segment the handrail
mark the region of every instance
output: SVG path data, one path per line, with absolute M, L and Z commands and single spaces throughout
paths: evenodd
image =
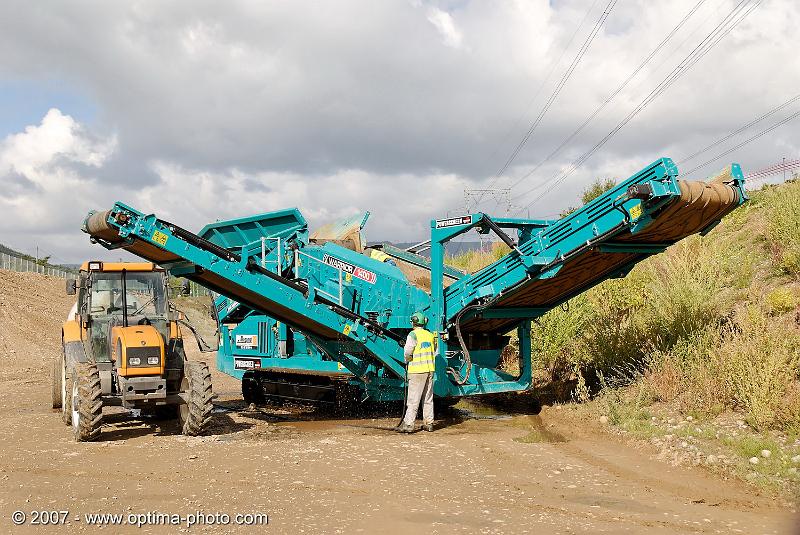
M 261 237 L 261 263 L 262 267 L 266 267 L 266 263 L 276 263 L 276 272 L 278 275 L 282 275 L 282 258 L 281 237 Z M 273 261 L 271 260 L 266 260 L 266 240 L 277 240 L 276 250 L 277 254 L 277 259 Z
M 344 293 L 343 288 L 344 277 L 343 276 L 344 272 L 342 268 L 330 265 L 315 257 L 309 254 L 296 249 L 295 250 L 295 263 L 294 267 L 295 273 L 295 279 L 299 279 L 299 268 L 300 264 L 299 260 L 301 255 L 318 262 L 323 265 L 338 271 L 338 305 L 343 307 L 343 297 Z M 337 297 L 336 296 L 317 288 L 316 292 L 336 301 Z

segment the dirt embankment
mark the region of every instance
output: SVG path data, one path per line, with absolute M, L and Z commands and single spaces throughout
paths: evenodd
M 66 295 L 64 280 L 33 273 L 22 273 L 0 270 L 0 378 L 4 381 L 15 380 L 32 381 L 44 372 L 49 375 L 50 358 L 61 349 L 60 333 L 61 326 L 74 302 L 74 297 Z
M 721 481 L 699 470 L 670 466 L 654 459 L 656 450 L 638 449 L 585 425 L 567 411 L 546 407 L 539 416 L 487 414 L 468 406 L 439 415 L 436 432 L 403 436 L 390 432 L 397 415 L 337 419 L 274 407 L 251 411 L 240 401 L 238 382 L 215 373 L 216 406 L 211 436 L 185 438 L 169 423 L 109 414 L 99 442 L 76 444 L 57 413 L 50 409 L 50 362 L 60 349 L 60 326 L 73 301 L 63 293 L 63 281 L 35 275 L 0 272 L 0 418 L 6 430 L 0 437 L 0 532 L 93 531 L 84 515 L 96 513 L 197 515 L 263 513 L 269 514 L 269 526 L 108 526 L 111 533 L 228 532 L 323 533 L 380 532 L 387 533 L 791 533 L 793 519 L 787 505 L 756 494 L 738 483 Z M 66 528 L 30 527 L 32 511 L 68 511 Z M 15 528 L 10 517 L 17 510 L 27 514 L 26 525 Z M 189 358 L 202 357 L 194 349 Z

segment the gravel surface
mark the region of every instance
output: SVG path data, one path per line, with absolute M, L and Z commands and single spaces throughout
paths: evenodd
M 540 415 L 490 415 L 466 405 L 442 415 L 435 432 L 399 435 L 391 431 L 398 414 L 340 418 L 290 407 L 251 408 L 242 404 L 237 381 L 215 373 L 216 407 L 211 435 L 185 438 L 169 423 L 133 418 L 119 409 L 109 410 L 99 442 L 75 444 L 57 412 L 50 410 L 50 362 L 60 349 L 60 326 L 73 300 L 63 295 L 63 280 L 0 271 L 0 416 L 7 429 L 0 437 L 0 532 L 56 532 L 52 526 L 13 526 L 11 513 L 50 510 L 69 510 L 65 532 L 95 532 L 82 515 L 89 513 L 130 513 L 207 514 L 268 513 L 269 526 L 105 526 L 108 533 L 232 533 L 412 533 L 790 533 L 793 518 L 787 509 L 737 483 L 719 480 L 700 470 L 659 461 L 653 453 L 597 430 L 602 424 L 581 422 L 567 411 L 546 407 Z M 206 358 L 213 367 L 213 354 L 202 356 L 192 349 L 191 359 Z

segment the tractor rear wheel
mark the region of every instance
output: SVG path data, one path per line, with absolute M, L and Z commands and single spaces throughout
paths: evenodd
M 181 381 L 181 392 L 185 394 L 186 403 L 179 406 L 179 421 L 183 435 L 194 436 L 201 435 L 207 428 L 211 419 L 213 395 L 212 391 L 211 374 L 207 364 L 203 362 L 186 362 L 184 366 L 184 375 Z
M 52 409 L 58 409 L 62 407 L 63 399 L 62 395 L 63 381 L 62 371 L 63 365 L 63 352 L 62 355 L 53 357 L 52 382 Z
M 102 421 L 102 390 L 99 373 L 96 365 L 87 363 L 76 363 L 73 371 L 72 384 L 72 405 L 71 416 L 74 435 L 76 440 L 81 442 L 95 440 L 100 436 Z

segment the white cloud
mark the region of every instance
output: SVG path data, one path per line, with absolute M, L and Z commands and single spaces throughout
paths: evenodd
M 72 162 L 96 168 L 101 166 L 116 149 L 116 138 L 112 137 L 107 140 L 94 140 L 85 135 L 72 117 L 63 114 L 60 110 L 53 108 L 48 111 L 38 126 L 29 126 L 21 133 L 9 135 L 0 145 L 0 172 L 4 174 L 10 172 L 16 173 L 31 182 L 41 187 L 66 186 L 81 181 L 76 172 L 60 164 Z
M 160 217 L 194 229 L 216 220 L 240 217 L 297 206 L 313 228 L 336 219 L 371 210 L 372 215 L 366 231 L 370 239 L 400 240 L 408 237 L 409 230 L 416 236 L 424 236 L 428 230 L 429 213 L 447 213 L 451 196 L 460 196 L 466 183 L 465 178 L 452 175 L 425 175 L 378 176 L 359 170 L 345 170 L 331 175 L 315 177 L 312 185 L 307 176 L 291 173 L 265 172 L 250 174 L 236 168 L 218 173 L 187 170 L 174 163 L 156 162 L 152 166 L 162 181 L 144 189 L 135 196 L 140 209 L 147 212 L 156 211 Z M 419 194 L 434 189 L 442 195 Z
M 463 210 L 463 189 L 510 185 L 537 165 L 591 113 L 695 4 L 695 0 L 654 3 L 643 0 L 618 1 L 607 22 L 533 136 L 500 181 L 493 175 L 528 128 L 604 6 L 599 3 L 576 34 L 589 3 L 579 0 L 362 2 L 350 0 L 333 3 L 264 3 L 235 0 L 223 4 L 186 1 L 163 3 L 99 3 L 76 6 L 52 1 L 44 11 L 30 2 L 0 3 L 0 78 L 60 82 L 89 99 L 98 111 L 90 123 L 80 125 L 69 108 L 48 111 L 42 121 L 0 141 L 0 243 L 22 246 L 38 241 L 77 261 L 94 250 L 77 230 L 88 208 L 105 208 L 118 198 L 195 229 L 212 220 L 298 205 L 314 225 L 362 209 L 374 212 L 368 228 L 370 239 L 410 239 L 426 237 L 428 219 Z M 596 177 L 626 177 L 662 155 L 681 159 L 792 96 L 800 85 L 800 66 L 790 34 L 800 23 L 800 5 L 790 0 L 766 1 L 702 60 L 559 187 L 533 207 L 532 216 L 550 215 L 573 203 L 584 184 Z M 537 194 L 520 195 L 552 178 L 601 138 L 737 4 L 735 0 L 707 2 L 671 42 L 580 136 L 513 190 L 515 206 L 527 206 Z M 731 159 L 752 170 L 798 153 L 798 122 L 788 124 L 705 169 L 710 173 Z M 480 206 L 491 213 L 494 202 Z
M 5 241 L 7 245 L 28 246 L 24 241 L 24 236 L 29 233 L 49 235 L 44 241 L 50 241 L 54 245 L 63 239 L 64 223 L 79 213 L 85 213 L 98 198 L 98 185 L 87 172 L 101 167 L 116 148 L 116 138 L 94 139 L 72 117 L 63 114 L 57 109 L 50 109 L 39 125 L 29 126 L 22 132 L 8 136 L 0 144 L 0 186 L 4 194 L 0 197 L 0 208 L 4 215 L 0 223 L 1 235 L 7 233 L 14 239 Z
M 247 172 L 237 168 L 220 171 L 188 169 L 176 162 L 153 160 L 147 164 L 158 180 L 145 186 L 98 181 L 92 174 L 102 168 L 117 144 L 115 137 L 101 139 L 88 132 L 85 126 L 52 108 L 39 125 L 26 127 L 23 132 L 8 136 L 0 146 L 0 186 L 4 191 L 0 204 L 5 216 L 0 221 L 0 242 L 27 250 L 34 245 L 63 262 L 93 258 L 118 257 L 120 252 L 105 253 L 99 246 L 88 246 L 88 238 L 78 230 L 88 210 L 110 208 L 114 201 L 120 200 L 138 209 L 195 230 L 215 220 L 242 217 L 297 206 L 313 228 L 335 219 L 370 210 L 374 213 L 366 230 L 370 239 L 407 239 L 410 231 L 415 236 L 425 236 L 430 213 L 447 213 L 450 198 L 460 196 L 467 179 L 450 174 L 380 176 L 360 170 L 344 170 L 328 175 L 313 177 L 291 172 Z M 14 176 L 30 183 L 29 187 L 14 187 Z M 419 194 L 427 190 L 436 190 L 440 195 Z M 69 162 L 79 162 L 83 167 L 73 167 Z M 31 241 L 20 240 L 23 235 L 30 235 Z
M 427 19 L 437 30 L 441 34 L 444 45 L 457 49 L 462 46 L 463 38 L 461 31 L 457 28 L 451 15 L 447 12 L 435 7 L 430 7 L 427 11 Z

